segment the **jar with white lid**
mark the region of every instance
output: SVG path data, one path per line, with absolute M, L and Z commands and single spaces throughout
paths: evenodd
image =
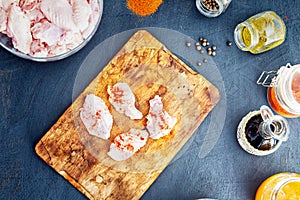
M 267 96 L 268 101 L 273 110 L 279 114 L 285 117 L 289 118 L 293 118 L 300 117 L 300 64 L 292 66 L 288 64 L 282 67 L 277 71 L 263 72 L 257 82 L 257 83 L 262 85 L 268 87 Z
M 229 5 L 231 1 L 232 0 L 196 0 L 196 6 L 200 13 L 207 17 L 216 17 L 225 12 L 225 11 Z

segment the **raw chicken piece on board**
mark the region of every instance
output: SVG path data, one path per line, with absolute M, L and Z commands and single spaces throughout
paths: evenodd
M 149 132 L 151 138 L 156 139 L 158 139 L 164 136 L 169 134 L 175 125 L 177 121 L 178 120 L 174 117 L 170 116 L 163 108 L 163 104 L 160 96 L 156 95 L 154 98 L 149 101 L 150 105 L 149 113 L 146 118 L 147 118 L 147 123 L 146 127 Z
M 113 143 L 111 144 L 109 152 L 107 154 L 113 159 L 117 161 L 120 161 L 128 159 L 130 157 L 146 144 L 148 137 L 148 133 L 146 130 L 130 129 L 128 132 L 120 134 L 115 138 Z
M 110 136 L 110 132 L 112 128 L 113 120 L 112 116 L 109 111 L 105 103 L 100 97 L 94 95 L 94 94 L 90 94 L 86 96 L 83 106 L 80 111 L 80 117 L 85 126 L 90 134 L 99 137 L 103 139 L 108 139 Z
M 135 104 L 135 97 L 128 84 L 119 82 L 120 83 L 116 83 L 113 87 L 109 86 L 108 87 L 107 91 L 109 95 L 109 100 L 110 102 L 117 111 L 123 114 L 124 112 L 124 114 L 132 119 L 140 119 L 143 117 L 142 113 L 138 110 L 136 109 Z

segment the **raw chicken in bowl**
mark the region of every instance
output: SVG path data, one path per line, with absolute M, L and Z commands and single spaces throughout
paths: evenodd
M 0 45 L 12 53 L 23 58 L 42 62 L 58 60 L 65 58 L 75 53 L 87 44 L 96 31 L 99 25 L 101 19 L 103 7 L 103 0 L 21 0 L 0 0 Z

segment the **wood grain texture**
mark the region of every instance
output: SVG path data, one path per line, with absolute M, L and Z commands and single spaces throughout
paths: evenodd
M 138 31 L 125 45 L 80 95 L 51 128 L 36 146 L 36 153 L 47 163 L 90 199 L 139 199 L 159 175 L 189 138 L 218 101 L 219 97 L 218 89 L 203 77 L 192 70 L 169 51 L 159 41 L 146 31 Z M 145 117 L 149 109 L 149 100 L 157 94 L 161 96 L 165 109 L 171 116 L 175 116 L 178 120 L 170 135 L 164 137 L 158 140 L 149 139 L 144 147 L 128 160 L 120 162 L 113 161 L 107 154 L 109 147 L 115 136 L 132 128 L 144 129 L 146 121 Z M 80 119 L 79 114 L 86 95 L 93 93 L 104 100 L 113 116 L 114 122 L 109 140 L 103 140 L 89 134 Z M 132 120 L 114 110 L 112 106 L 108 101 L 107 86 L 119 82 L 126 82 L 131 88 L 136 97 L 136 106 L 145 116 L 140 120 Z

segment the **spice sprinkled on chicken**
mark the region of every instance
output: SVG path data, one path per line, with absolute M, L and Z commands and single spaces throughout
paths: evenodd
M 150 105 L 149 113 L 146 118 L 147 118 L 147 123 L 146 127 L 149 132 L 151 138 L 154 139 L 158 139 L 164 136 L 169 134 L 175 125 L 177 121 L 178 120 L 174 117 L 170 116 L 163 108 L 163 104 L 160 96 L 156 95 L 154 98 L 149 101 Z
M 143 116 L 141 112 L 135 107 L 135 97 L 128 84 L 124 83 L 118 83 L 113 86 L 114 87 L 108 86 L 108 87 L 107 91 L 109 95 L 109 100 L 110 102 L 117 111 L 123 114 L 124 114 L 132 119 L 141 119 Z
M 121 161 L 127 159 L 133 155 L 141 148 L 146 144 L 148 137 L 148 132 L 145 130 L 131 129 L 127 132 L 121 134 L 116 137 L 110 147 L 108 154 L 111 158 L 117 161 Z
M 85 126 L 90 134 L 98 137 L 104 139 L 108 139 L 110 136 L 110 132 L 112 128 L 113 120 L 112 116 L 109 111 L 108 108 L 105 103 L 100 97 L 94 95 L 94 94 L 90 94 L 86 96 L 83 106 L 80 111 L 80 117 Z

